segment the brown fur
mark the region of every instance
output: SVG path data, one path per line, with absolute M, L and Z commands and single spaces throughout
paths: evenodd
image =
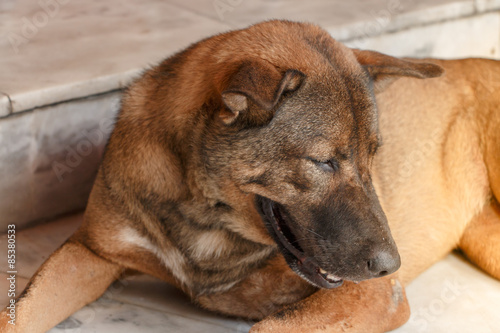
M 409 312 L 403 285 L 459 245 L 474 263 L 500 279 L 498 198 L 500 193 L 500 124 L 498 84 L 500 63 L 486 60 L 437 61 L 405 61 L 373 52 L 347 49 L 315 25 L 273 21 L 216 36 L 194 45 L 148 71 L 129 88 L 90 197 L 83 226 L 38 270 L 18 304 L 17 326 L 10 326 L 5 311 L 0 316 L 1 332 L 43 332 L 101 294 L 127 268 L 156 276 L 184 290 L 202 307 L 228 315 L 264 320 L 252 328 L 252 332 L 386 332 L 406 322 Z M 318 289 L 294 273 L 320 266 L 347 280 L 357 281 L 388 274 L 400 264 L 384 213 L 387 217 L 403 262 L 399 273 L 355 284 L 349 281 L 337 289 Z M 267 199 L 279 211 L 307 258 L 296 258 L 281 246 L 263 205 Z M 448 73 L 440 79 L 415 80 L 440 75 L 442 66 Z M 490 82 L 483 75 L 496 78 Z M 378 110 L 373 93 L 377 93 Z
M 319 332 L 340 333 L 359 332 L 382 333 L 399 327 L 408 320 L 409 308 L 403 288 L 397 279 L 383 278 L 362 282 L 358 284 L 348 283 L 337 290 L 320 290 L 302 302 L 286 306 L 278 312 L 258 323 L 252 327 L 252 333 L 269 332 L 284 332 L 299 333 L 306 332 L 310 333 Z M 362 316 L 357 315 L 362 312 Z
M 429 60 L 443 67 L 447 73 L 443 78 L 425 81 L 401 79 L 377 97 L 380 113 L 380 122 L 384 143 L 375 160 L 374 167 L 374 182 L 402 257 L 401 279 L 406 284 L 428 267 L 461 244 L 461 239 L 469 225 L 490 205 L 490 201 L 498 199 L 494 190 L 499 182 L 495 175 L 500 168 L 498 150 L 500 115 L 500 102 L 499 89 L 500 65 L 498 61 L 478 59 L 448 61 Z M 493 235 L 485 233 L 474 242 L 485 242 Z M 498 268 L 500 258 L 492 253 L 490 259 Z

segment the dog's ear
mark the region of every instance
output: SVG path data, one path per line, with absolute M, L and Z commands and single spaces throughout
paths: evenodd
M 222 93 L 222 99 L 228 110 L 224 110 L 220 114 L 222 121 L 228 125 L 234 122 L 240 113 L 248 109 L 249 105 L 249 100 L 257 105 L 264 110 L 269 111 L 277 104 L 281 96 L 287 92 L 293 92 L 299 88 L 305 76 L 301 71 L 291 69 L 282 74 L 273 66 L 266 62 L 261 62 L 254 61 L 243 63 L 230 78 L 227 87 Z
M 420 78 L 420 79 L 437 77 L 441 76 L 444 72 L 443 68 L 435 64 L 418 62 L 413 62 L 401 59 L 373 51 L 352 49 L 359 63 L 366 69 L 373 80 L 375 93 L 385 90 L 393 81 L 402 76 L 406 76 Z

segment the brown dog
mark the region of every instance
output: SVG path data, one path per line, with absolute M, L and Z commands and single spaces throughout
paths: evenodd
M 326 32 L 313 25 L 279 21 L 272 21 L 203 40 L 148 71 L 128 89 L 88 204 L 83 226 L 40 268 L 17 303 L 16 326 L 9 325 L 8 313 L 3 311 L 0 323 L 1 332 L 43 332 L 102 294 L 127 268 L 154 275 L 186 291 L 198 305 L 224 314 L 263 320 L 253 327 L 252 332 L 384 332 L 403 324 L 410 314 L 402 286 L 458 245 L 481 267 L 500 279 L 500 220 L 497 200 L 500 196 L 500 96 L 493 82 L 484 81 L 484 72 L 500 79 L 500 63 L 486 60 L 436 61 L 423 62 L 397 59 L 374 52 L 351 50 L 332 39 Z M 401 261 L 382 209 L 386 213 L 403 261 L 399 276 L 394 275 Z M 443 66 L 448 74 L 440 79 L 417 80 L 441 75 Z M 402 79 L 388 88 L 390 81 L 401 76 L 413 77 Z M 379 112 L 381 136 L 378 129 Z

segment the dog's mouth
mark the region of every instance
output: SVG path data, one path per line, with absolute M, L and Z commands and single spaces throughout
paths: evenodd
M 316 287 L 329 289 L 338 287 L 343 284 L 343 279 L 332 274 L 321 268 L 313 257 L 308 256 L 301 247 L 296 237 L 290 227 L 290 221 L 283 207 L 277 203 L 264 197 L 258 196 L 257 203 L 260 210 L 267 223 L 266 224 L 269 231 L 278 245 L 288 264 L 297 274 Z

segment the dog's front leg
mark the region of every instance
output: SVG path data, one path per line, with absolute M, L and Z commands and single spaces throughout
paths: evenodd
M 98 256 L 77 240 L 71 238 L 53 253 L 34 275 L 25 290 L 16 302 L 15 321 L 6 310 L 0 313 L 0 332 L 17 332 L 21 333 L 44 332 L 56 325 L 77 310 L 101 296 L 110 284 L 119 277 L 123 270 L 120 266 L 110 262 Z
M 298 333 L 308 332 L 339 333 L 353 332 L 360 333 L 380 333 L 392 330 L 402 325 L 408 320 L 410 312 L 404 289 L 396 277 L 392 276 L 365 281 L 358 284 L 347 282 L 340 288 L 328 290 L 322 289 L 302 301 L 289 305 L 253 326 L 250 332 L 255 333 L 277 332 Z

